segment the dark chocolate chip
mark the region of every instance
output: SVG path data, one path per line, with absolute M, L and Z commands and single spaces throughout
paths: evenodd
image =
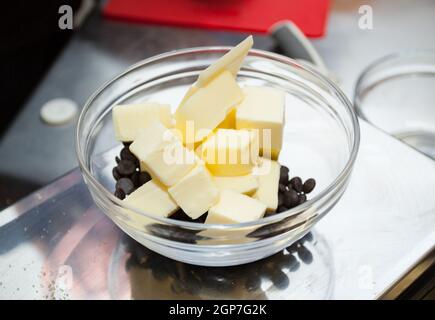
M 176 212 L 169 216 L 169 218 L 176 220 L 183 221 L 190 221 L 191 223 L 192 219 L 181 209 L 180 209 L 176 211 Z
M 151 176 L 147 172 L 143 172 L 135 171 L 130 177 L 134 184 L 136 188 L 140 187 L 146 183 L 151 180 Z
M 117 167 L 114 167 L 112 170 L 112 174 L 116 181 L 117 180 L 118 180 L 122 177 L 117 170 Z
M 128 176 L 132 175 L 136 170 L 136 166 L 134 162 L 130 160 L 124 160 L 124 159 L 120 161 L 120 162 L 116 168 L 116 169 L 120 175 L 125 177 Z
M 289 176 L 288 177 L 289 171 L 288 167 L 282 165 L 280 168 L 280 177 L 279 182 L 283 184 L 287 183 Z
M 140 172 L 139 175 L 139 184 L 140 186 L 150 181 L 151 179 L 151 177 L 149 173 L 147 172 Z
M 129 177 L 133 183 L 136 189 L 137 188 L 141 186 L 139 182 L 139 173 L 140 172 L 136 171 L 134 173 L 129 176 Z
M 276 287 L 281 290 L 283 290 L 288 287 L 290 282 L 288 277 L 282 270 L 276 269 L 270 274 L 270 279 L 275 287 Z
M 127 195 L 134 191 L 134 185 L 132 181 L 128 178 L 123 177 L 116 182 L 116 187 L 117 191 L 119 189 L 121 190 Z
M 208 215 L 208 212 L 205 213 L 199 217 L 193 220 L 193 222 L 201 223 L 205 223 L 205 221 Z
M 303 190 L 305 194 L 307 194 L 311 192 L 315 187 L 316 183 L 315 179 L 311 178 L 305 181 L 303 185 Z
M 124 147 L 121 151 L 120 153 L 121 159 L 126 160 L 130 160 L 136 162 L 137 162 L 137 158 L 131 152 L 128 147 Z
M 125 198 L 125 193 L 122 191 L 124 190 L 118 189 L 117 188 L 114 194 L 116 197 L 122 200 Z
M 274 260 L 276 267 L 280 268 L 278 269 L 288 268 L 292 263 L 295 258 L 293 255 L 289 254 L 284 254 L 281 252 L 277 254 Z
M 307 241 L 309 242 L 313 241 L 313 234 L 310 232 L 306 234 L 302 239 L 303 241 Z
M 305 194 L 301 194 L 297 197 L 299 198 L 298 204 L 301 204 L 307 201 L 307 198 Z
M 298 204 L 298 195 L 296 191 L 294 190 L 290 190 L 284 193 L 284 205 L 289 208 L 292 208 Z
M 288 210 L 288 208 L 286 206 L 282 205 L 280 207 L 279 205 L 276 211 L 276 213 L 280 213 Z
M 196 219 L 194 219 L 190 218 L 182 209 L 180 209 L 175 212 L 175 213 L 168 217 L 175 220 L 192 222 L 203 223 L 204 223 L 207 217 L 207 212 Z
M 117 155 L 115 158 L 116 163 L 118 164 L 121 160 Z
M 289 182 L 289 183 L 295 191 L 299 193 L 303 191 L 303 186 L 302 181 L 300 177 L 293 177 Z
M 286 185 L 280 183 L 279 186 L 279 192 L 282 193 L 286 192 L 287 190 Z
M 278 206 L 279 206 L 283 205 L 284 201 L 284 193 L 279 192 L 278 195 Z
M 303 246 L 299 246 L 297 250 L 298 258 L 299 256 L 300 260 L 307 264 L 310 264 L 313 260 L 313 256 L 311 252 L 305 247 Z

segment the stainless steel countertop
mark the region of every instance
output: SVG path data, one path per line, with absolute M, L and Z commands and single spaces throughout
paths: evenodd
M 306 238 L 281 253 L 257 262 L 241 266 L 222 268 L 201 267 L 184 264 L 153 253 L 126 236 L 96 208 L 77 169 L 0 213 L 0 299 L 12 298 L 43 299 L 211 299 L 215 298 L 276 299 L 377 299 L 429 252 L 435 247 L 435 162 L 364 122 L 361 122 L 362 137 L 360 151 L 349 186 L 340 202 L 314 227 L 311 238 Z
M 94 14 L 77 32 L 0 142 L 0 173 L 42 184 L 48 183 L 77 165 L 73 147 L 74 141 L 74 124 L 58 128 L 44 125 L 39 117 L 40 107 L 48 100 L 59 97 L 69 98 L 82 105 L 95 89 L 133 63 L 161 52 L 179 48 L 208 45 L 233 45 L 243 39 L 245 34 L 225 32 L 214 32 L 192 29 L 141 25 L 107 21 Z M 435 16 L 435 2 L 430 0 L 421 0 L 417 3 L 409 0 L 375 1 L 335 0 L 333 3 L 326 36 L 322 39 L 313 40 L 314 45 L 329 67 L 340 79 L 345 93 L 352 97 L 353 87 L 358 76 L 369 63 L 386 54 L 407 49 L 424 48 L 435 49 L 435 38 L 431 33 Z M 358 26 L 359 13 L 357 8 L 366 3 L 373 7 L 374 21 L 374 30 L 360 30 Z M 255 48 L 272 50 L 274 46 L 273 40 L 265 36 L 255 36 Z

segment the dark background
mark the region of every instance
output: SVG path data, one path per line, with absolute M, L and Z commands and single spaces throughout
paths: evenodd
M 0 113 L 0 134 L 1 136 L 29 96 L 72 34 L 72 30 L 61 30 L 58 26 L 59 15 L 58 10 L 61 5 L 70 5 L 75 10 L 80 4 L 81 0 L 57 0 L 29 1 L 20 0 L 16 1 L 8 1 L 7 4 L 2 4 L 2 19 L 0 19 L 1 40 L 0 49 L 1 59 L 0 70 L 1 78 Z

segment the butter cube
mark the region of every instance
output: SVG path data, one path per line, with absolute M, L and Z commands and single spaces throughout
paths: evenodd
M 178 182 L 177 184 L 168 189 L 168 191 L 177 204 L 181 207 L 186 214 L 193 219 L 196 219 L 206 212 L 218 200 L 219 192 L 213 181 L 212 177 L 204 165 L 198 165 Z
M 233 48 L 223 56 L 200 73 L 197 81 L 190 87 L 188 91 L 183 98 L 181 104 L 182 104 L 194 93 L 200 88 L 205 86 L 209 81 L 215 77 L 220 73 L 226 70 L 232 74 L 234 78 L 236 78 L 244 59 L 253 45 L 253 40 L 252 36 L 250 36 Z M 231 126 L 230 128 L 236 128 Z M 234 123 L 235 125 L 235 118 Z
M 259 150 L 258 141 L 258 135 L 255 131 L 245 130 L 223 129 L 217 129 L 214 134 L 208 137 L 206 141 L 197 148 L 196 152 L 205 163 L 207 167 L 214 176 L 237 176 L 249 174 L 258 161 Z
M 245 99 L 238 105 L 236 115 L 236 129 L 256 129 L 260 130 L 259 135 L 261 152 L 263 156 L 276 160 L 282 147 L 283 137 L 285 98 L 284 92 L 273 88 L 263 87 L 244 87 Z
M 261 202 L 246 195 L 230 190 L 221 190 L 220 197 L 218 203 L 210 208 L 205 223 L 218 224 L 230 224 L 247 222 L 256 220 L 262 218 L 266 210 L 266 206 Z
M 225 119 L 219 124 L 217 128 L 232 129 L 236 129 L 236 115 L 237 107 L 234 107 L 227 115 Z
M 133 141 L 138 132 L 152 122 L 159 121 L 167 127 L 172 126 L 172 118 L 170 105 L 154 103 L 148 102 L 149 103 L 125 105 L 118 105 L 113 107 L 112 114 L 116 140 L 128 142 Z
M 257 190 L 258 186 L 258 179 L 251 174 L 247 175 L 228 177 L 224 177 L 214 176 L 214 181 L 216 186 L 221 190 L 227 189 L 232 190 L 236 192 L 244 194 L 251 195 Z
M 140 161 L 141 170 L 149 172 L 153 178 L 155 178 L 166 186 L 171 186 L 175 184 L 191 170 L 196 165 L 196 157 L 193 151 L 189 150 L 183 146 L 181 142 L 173 131 L 167 128 L 158 122 L 153 122 L 147 127 L 141 130 L 129 148 L 130 150 Z
M 252 36 L 250 36 L 233 48 L 223 56 L 199 74 L 198 80 L 196 84 L 199 87 L 203 86 L 220 73 L 226 70 L 232 74 L 235 79 L 244 59 L 253 45 L 253 40 Z
M 182 102 L 175 113 L 176 128 L 182 133 L 184 144 L 193 144 L 202 140 L 212 132 L 226 117 L 233 107 L 243 99 L 243 95 L 242 91 L 229 71 L 224 71 L 218 75 L 205 86 L 193 91 L 189 97 Z
M 257 199 L 266 205 L 268 210 L 272 211 L 277 209 L 278 203 L 278 193 L 280 174 L 280 164 L 276 161 L 270 160 L 266 158 L 261 158 L 261 162 L 255 173 L 258 179 L 258 188 L 253 197 Z
M 127 204 L 134 208 L 145 212 L 151 214 L 156 215 L 162 217 L 167 217 L 176 211 L 177 211 L 178 207 L 167 191 L 164 186 L 154 180 L 154 179 L 149 181 L 143 185 L 126 197 L 123 201 Z

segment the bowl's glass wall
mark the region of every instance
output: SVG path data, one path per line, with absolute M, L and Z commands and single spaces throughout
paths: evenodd
M 217 265 L 236 264 L 255 260 L 274 253 L 305 234 L 313 224 L 335 204 L 344 190 L 350 170 L 345 170 L 358 146 L 358 128 L 347 101 L 330 83 L 291 60 L 254 50 L 246 59 L 237 79 L 241 86 L 251 85 L 276 87 L 286 92 L 286 121 L 283 147 L 279 161 L 290 168 L 290 175 L 297 175 L 305 179 L 312 177 L 316 179 L 317 185 L 310 197 L 316 200 L 294 209 L 292 213 L 247 226 L 234 226 L 230 228 L 210 228 L 197 224 L 172 222 L 164 219 L 159 221 L 130 210 L 121 207 L 118 201 L 108 197 L 101 185 L 110 192 L 114 191 L 115 182 L 111 174 L 115 162 L 114 158 L 123 146 L 115 140 L 110 109 L 115 105 L 151 101 L 170 104 L 175 110 L 189 86 L 196 81 L 198 73 L 223 54 L 226 49 L 202 49 L 165 55 L 135 66 L 112 82 L 90 99 L 82 114 L 78 129 L 78 152 L 83 158 L 83 166 L 91 172 L 93 178 L 85 177 L 96 203 L 128 234 L 151 249 L 176 259 L 198 264 Z M 204 256 L 210 260 L 204 262 Z

